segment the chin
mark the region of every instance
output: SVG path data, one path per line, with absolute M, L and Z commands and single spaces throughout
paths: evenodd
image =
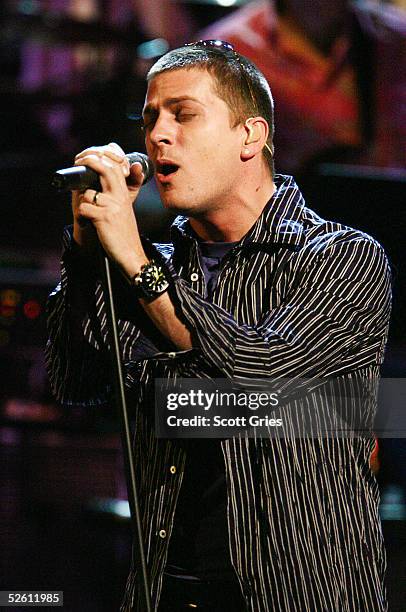
M 209 213 L 213 206 L 207 199 L 202 197 L 202 194 L 198 194 L 191 192 L 181 193 L 174 189 L 169 189 L 167 190 L 160 190 L 160 199 L 165 210 L 174 214 L 179 214 L 190 217 L 198 217 Z
M 193 211 L 193 206 L 190 205 L 190 199 L 186 200 L 175 196 L 175 194 L 167 193 L 160 194 L 161 201 L 165 209 L 176 214 L 183 214 L 187 215 Z

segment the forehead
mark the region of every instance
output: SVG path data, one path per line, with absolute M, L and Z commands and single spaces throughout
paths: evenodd
M 148 85 L 144 109 L 161 105 L 167 100 L 178 99 L 191 99 L 205 105 L 211 104 L 216 100 L 223 102 L 217 95 L 215 90 L 213 77 L 204 69 L 194 68 L 186 69 L 167 70 L 153 77 Z

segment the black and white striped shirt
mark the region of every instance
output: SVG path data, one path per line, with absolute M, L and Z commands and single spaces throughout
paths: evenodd
M 193 350 L 175 352 L 153 327 L 125 284 L 116 278 L 120 338 L 131 407 L 136 424 L 134 451 L 153 604 L 157 609 L 177 500 L 187 462 L 185 450 L 177 440 L 156 439 L 153 426 L 154 378 L 226 378 L 238 380 L 276 378 L 291 379 L 335 377 L 354 382 L 377 377 L 383 357 L 390 311 L 390 271 L 382 247 L 368 235 L 338 223 L 324 220 L 307 207 L 292 177 L 275 176 L 277 190 L 250 231 L 224 258 L 211 301 L 205 300 L 205 278 L 200 266 L 196 240 L 189 235 L 187 219 L 177 218 L 173 227 L 172 244 L 155 246 L 173 276 L 171 289 L 179 312 L 193 332 Z M 368 462 L 375 443 L 373 436 L 338 439 L 317 437 L 307 438 L 233 438 L 221 441 L 227 485 L 230 554 L 249 612 L 377 612 L 387 610 L 384 583 L 386 561 L 378 512 L 379 492 Z M 102 404 L 109 395 L 110 368 L 105 349 L 107 342 L 105 303 L 97 276 L 74 263 L 70 236 L 67 232 L 60 284 L 50 297 L 48 359 L 51 382 L 58 400 L 67 404 Z M 122 611 L 138 610 L 134 567 L 128 578 Z

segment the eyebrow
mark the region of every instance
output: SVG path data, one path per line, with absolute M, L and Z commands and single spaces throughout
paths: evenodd
M 180 102 L 185 101 L 190 101 L 195 102 L 202 106 L 204 106 L 202 102 L 201 102 L 196 98 L 192 96 L 186 95 L 182 96 L 165 99 L 163 106 L 165 107 L 169 107 Z M 148 103 L 144 108 L 142 112 L 143 117 L 152 114 L 156 111 L 156 107 L 152 103 Z

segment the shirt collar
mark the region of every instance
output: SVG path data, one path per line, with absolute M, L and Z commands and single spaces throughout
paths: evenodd
M 258 219 L 239 243 L 240 248 L 251 247 L 258 247 L 282 245 L 295 250 L 303 245 L 305 240 L 303 224 L 301 220 L 305 203 L 302 195 L 292 176 L 276 174 L 274 178 L 276 189 L 273 195 L 264 208 Z M 193 238 L 191 228 L 187 217 L 177 216 L 171 228 L 171 238 L 175 245 L 184 241 L 190 242 Z

